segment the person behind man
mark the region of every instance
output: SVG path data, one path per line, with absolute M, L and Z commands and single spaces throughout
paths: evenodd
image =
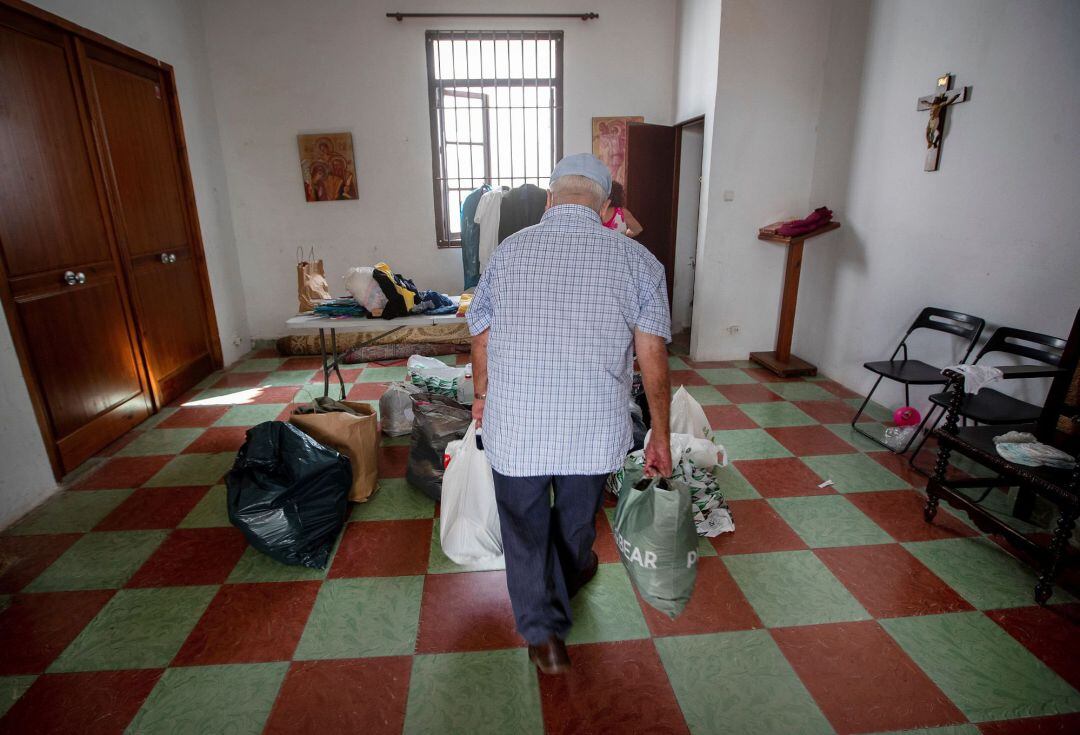
M 598 213 L 609 194 L 611 180 L 607 167 L 593 155 L 577 154 L 563 158 L 552 172 L 547 208 L 539 223 L 509 237 L 496 249 L 478 285 L 466 318 L 471 331 L 475 400 L 472 417 L 482 426 L 485 451 L 492 465 L 505 554 L 507 583 L 518 630 L 528 643 L 530 660 L 544 673 L 563 673 L 570 665 L 564 641 L 571 626 L 570 598 L 596 574 L 598 561 L 592 549 L 606 475 L 622 466 L 632 440 L 630 412 L 633 356 L 636 350 L 652 418 L 652 438 L 645 450 L 646 474 L 670 476 L 669 385 L 666 343 L 670 341 L 670 317 L 664 268 L 641 244 L 603 226 Z

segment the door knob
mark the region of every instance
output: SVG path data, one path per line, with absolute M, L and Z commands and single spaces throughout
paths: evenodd
M 64 273 L 64 280 L 67 285 L 71 286 L 79 284 L 85 284 L 87 279 L 85 274 L 81 272 L 68 271 Z
M 161 253 L 160 257 L 160 261 L 164 264 L 168 264 L 170 262 L 168 253 Z
M 172 253 L 170 254 L 169 255 L 169 262 L 171 263 L 175 263 L 177 259 L 177 258 L 176 254 Z

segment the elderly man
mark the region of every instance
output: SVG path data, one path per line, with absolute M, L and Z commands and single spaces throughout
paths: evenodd
M 621 467 L 632 440 L 630 413 L 633 356 L 636 349 L 652 418 L 652 438 L 645 452 L 647 475 L 670 475 L 669 414 L 670 397 L 666 345 L 670 338 L 670 318 L 664 268 L 640 243 L 603 227 L 598 213 L 609 193 L 611 180 L 607 167 L 596 157 L 582 153 L 561 159 L 552 174 L 547 208 L 539 224 L 507 237 L 494 253 L 478 285 L 468 315 L 476 396 L 472 416 L 482 425 L 485 450 L 492 465 L 505 554 L 507 583 L 518 630 L 528 643 L 530 659 L 543 673 L 563 673 L 570 665 L 564 641 L 571 626 L 570 598 L 596 574 L 598 561 L 592 549 L 606 475 Z

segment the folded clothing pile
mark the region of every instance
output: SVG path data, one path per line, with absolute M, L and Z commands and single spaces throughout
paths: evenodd
M 1052 446 L 1039 442 L 1032 433 L 1011 431 L 1004 434 L 994 437 L 995 449 L 999 455 L 1008 461 L 1025 466 L 1046 466 L 1061 469 L 1072 469 L 1076 464 L 1076 460 L 1067 453 Z
M 356 318 L 368 318 L 372 315 L 352 297 L 316 301 L 313 310 L 315 315 L 319 316 L 345 318 L 351 317 Z
M 833 212 L 826 207 L 819 207 L 805 218 L 786 222 L 778 227 L 776 234 L 785 237 L 791 237 L 806 234 L 821 228 L 832 220 Z
M 458 305 L 453 302 L 448 295 L 438 292 L 429 290 L 419 292 L 416 305 L 412 308 L 412 313 L 438 315 L 456 313 Z

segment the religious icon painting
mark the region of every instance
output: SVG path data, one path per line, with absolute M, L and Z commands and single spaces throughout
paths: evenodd
M 303 134 L 297 135 L 306 202 L 349 200 L 357 200 L 356 172 L 351 132 Z
M 613 180 L 625 185 L 626 181 L 626 167 L 628 136 L 628 124 L 645 122 L 643 116 L 627 116 L 625 117 L 592 117 L 592 153 L 608 166 Z

